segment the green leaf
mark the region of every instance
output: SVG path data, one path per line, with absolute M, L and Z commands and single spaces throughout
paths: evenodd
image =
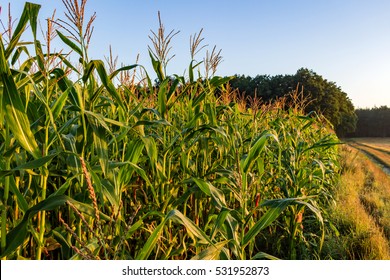
M 129 164 L 142 179 L 150 186 L 152 185 L 147 175 L 146 174 L 145 170 L 144 170 L 137 165 L 131 162 L 126 162 L 126 164 Z
M 32 169 L 36 169 L 44 165 L 49 162 L 54 158 L 60 154 L 61 153 L 55 153 L 50 155 L 42 157 L 38 159 L 27 162 L 16 167 L 12 169 L 13 171 L 20 170 Z
M 113 207 L 113 210 L 116 214 L 120 206 L 120 197 L 116 192 L 114 186 L 107 180 L 102 180 L 101 183 L 101 188 L 104 195 L 106 197 Z M 94 181 L 99 180 L 98 176 L 94 175 Z M 91 174 L 92 176 L 92 171 Z
M 1 39 L 0 50 L 0 80 L 3 84 L 2 105 L 5 115 L 6 121 L 10 129 L 21 146 L 35 158 L 38 159 L 41 155 L 38 145 L 30 128 L 30 123 L 27 115 L 25 111 L 25 107 L 16 87 L 15 83 L 10 70 L 7 64 L 4 52 L 4 46 Z
M 55 77 L 57 80 L 57 84 L 63 93 L 68 92 L 70 93 L 70 101 L 71 103 L 79 108 L 83 105 L 79 102 L 78 94 L 73 84 L 68 78 L 65 73 L 62 69 L 57 68 L 52 71 L 52 73 Z
M 59 31 L 57 29 L 57 33 L 61 40 L 67 45 L 74 51 L 82 57 L 83 57 L 82 50 L 73 42 L 63 34 Z
M 291 204 L 295 201 L 292 199 L 278 199 L 274 200 L 270 200 L 260 205 L 263 206 L 270 206 L 270 208 L 255 224 L 245 235 L 243 239 L 242 246 L 246 246 L 249 242 L 254 240 L 254 239 L 260 232 L 262 230 L 268 226 L 277 219 L 280 214 Z
M 211 196 L 213 200 L 216 204 L 219 209 L 223 207 L 227 208 L 226 207 L 226 203 L 225 198 L 223 192 L 215 187 L 210 183 L 198 178 L 192 178 L 192 179 L 196 184 L 206 195 Z
M 133 224 L 132 225 L 128 230 L 126 233 L 126 239 L 132 238 L 131 237 L 144 223 L 143 224 L 143 219 L 141 219 L 139 220 Z
M 0 177 L 11 175 L 17 171 L 23 170 L 36 169 L 44 165 L 49 162 L 55 157 L 59 155 L 61 153 L 56 153 L 51 155 L 50 155 L 33 160 L 20 165 L 10 170 L 4 170 L 0 171 Z
M 229 240 L 226 240 L 212 245 L 202 251 L 191 259 L 192 260 L 218 260 L 220 259 L 220 255 L 222 250 L 227 243 L 229 243 Z
M 143 120 L 137 121 L 135 125 L 134 124 L 133 128 L 138 126 L 145 125 L 164 125 L 171 126 L 171 125 L 168 121 L 164 119 L 159 119 L 161 120 L 153 120 L 151 121 L 147 120 Z
M 45 200 L 40 202 L 34 206 L 27 210 L 21 222 L 6 235 L 6 246 L 1 253 L 0 257 L 4 257 L 11 253 L 19 247 L 24 241 L 27 235 L 28 231 L 27 229 L 28 221 L 31 217 L 40 211 L 46 211 L 55 209 L 62 205 L 64 205 L 69 198 L 63 195 L 56 196 L 50 197 Z
M 151 59 L 153 68 L 155 72 L 156 73 L 159 80 L 161 82 L 165 80 L 165 76 L 163 70 L 162 63 L 158 60 L 155 57 L 152 53 L 152 52 L 149 51 L 149 55 Z
M 211 241 L 205 233 L 191 220 L 182 214 L 180 211 L 176 210 L 171 210 L 167 215 L 168 219 L 169 219 L 177 223 L 181 224 L 186 228 L 187 232 L 192 238 L 193 240 L 198 242 L 202 244 L 209 244 L 213 243 Z
M 267 138 L 273 136 L 272 134 L 268 133 L 263 133 L 263 134 L 258 137 L 258 138 L 251 147 L 247 155 L 243 160 L 242 166 L 241 167 L 244 173 L 247 174 L 250 169 L 256 161 L 265 145 Z
M 90 123 L 92 127 L 93 132 L 94 146 L 96 150 L 102 170 L 104 175 L 107 176 L 108 172 L 108 163 L 109 159 L 108 152 L 108 148 L 105 130 L 106 129 L 101 126 L 99 126 L 92 123 Z
M 18 205 L 23 212 L 26 212 L 28 209 L 28 204 L 25 198 L 19 190 L 16 185 L 14 177 L 11 177 L 10 180 L 10 191 L 17 197 Z
M 224 84 L 225 84 L 234 78 L 233 76 L 229 77 L 223 77 L 223 78 L 218 76 L 214 76 L 210 81 L 210 85 L 215 88 L 216 88 Z
M 76 176 L 73 176 L 67 179 L 65 183 L 60 186 L 54 193 L 49 196 L 49 197 L 52 196 L 63 195 L 68 189 L 71 185 L 73 179 L 76 178 L 77 178 L 78 175 L 74 175 Z
M 71 198 L 68 198 L 68 202 L 69 200 L 79 211 L 92 217 L 95 217 L 95 209 L 91 205 L 80 202 L 75 200 Z M 112 223 L 112 218 L 101 212 L 99 212 L 99 215 L 100 219 L 107 221 L 111 221 Z
M 14 54 L 11 60 L 11 65 L 14 65 L 16 63 L 23 52 L 28 56 L 30 56 L 28 49 L 26 46 L 21 46 L 16 49 Z
M 142 140 L 150 161 L 151 165 L 154 166 L 157 164 L 158 154 L 158 150 L 157 145 L 153 137 L 142 137 Z
M 54 103 L 51 108 L 52 113 L 54 121 L 55 120 L 57 120 L 57 119 L 61 114 L 64 107 L 66 103 L 68 95 L 70 91 L 69 89 L 68 89 L 59 96 Z
M 5 53 L 4 57 L 8 60 L 8 59 L 12 53 L 19 42 L 20 38 L 25 30 L 27 26 L 28 21 L 30 21 L 30 24 L 34 35 L 35 37 L 36 31 L 38 14 L 41 6 L 37 4 L 26 2 L 21 16 L 19 21 L 15 29 L 14 29 L 12 37 L 4 53 Z
M 86 243 L 85 248 L 81 248 L 80 251 L 83 255 L 88 255 L 89 252 L 93 252 L 91 253 L 96 256 L 101 248 L 101 242 L 96 238 L 91 238 L 93 239 L 89 239 L 87 245 Z M 75 253 L 70 259 L 71 261 L 76 260 L 82 260 L 84 259 L 81 254 L 77 253 Z M 89 251 L 87 250 L 88 248 L 89 250 Z
M 168 220 L 169 216 L 167 215 L 155 229 L 149 237 L 145 244 L 139 252 L 135 258 L 137 260 L 147 260 L 153 250 L 160 236 L 164 226 Z
M 44 60 L 44 55 L 42 49 L 42 47 L 40 41 L 36 39 L 36 35 L 34 35 L 35 39 L 34 40 L 35 50 L 36 54 L 35 61 L 37 64 L 40 72 L 43 72 L 45 69 Z
M 216 220 L 214 224 L 214 226 L 210 234 L 211 241 L 212 240 L 213 240 L 215 236 L 218 231 L 222 230 L 224 224 L 226 219 L 230 212 L 230 210 L 228 209 L 223 209 L 218 215 Z
M 126 127 L 126 124 L 121 122 L 116 121 L 108 118 L 106 118 L 102 115 L 98 113 L 93 112 L 88 110 L 85 110 L 84 112 L 87 116 L 91 123 L 92 122 L 96 121 L 97 122 L 99 126 L 103 127 L 108 133 L 112 134 L 111 131 L 110 127 L 106 124 L 109 123 L 121 127 Z
M 193 69 L 194 69 L 193 65 L 194 61 L 193 59 L 190 63 L 189 68 L 189 82 L 192 83 L 193 83 L 194 79 Z
M 96 70 L 102 83 L 107 90 L 109 94 L 113 97 L 114 101 L 116 101 L 118 105 L 125 109 L 125 107 L 122 100 L 115 87 L 107 73 L 105 69 L 103 61 L 99 60 L 92 60 L 92 61 L 88 63 L 84 76 L 82 78 L 85 83 L 88 80 L 92 73 L 93 69 L 97 69 Z
M 199 65 L 203 63 L 204 62 L 195 63 L 197 64 L 193 65 L 195 61 L 196 60 L 192 60 L 190 63 L 189 67 L 188 71 L 189 69 L 189 82 L 192 83 L 194 82 L 194 69 L 199 66 Z
M 134 64 L 134 65 L 125 66 L 118 69 L 117 69 L 109 75 L 109 79 L 111 80 L 118 74 L 123 71 L 128 71 L 134 69 L 134 68 L 139 66 L 138 64 Z
M 157 242 L 166 223 L 170 220 L 176 223 L 182 224 L 186 229 L 188 234 L 195 240 L 203 244 L 212 244 L 211 240 L 207 236 L 199 227 L 188 218 L 183 215 L 180 211 L 176 210 L 171 210 L 163 219 L 159 225 L 157 226 L 149 237 L 142 249 L 139 252 L 136 257 L 137 260 L 144 260 L 148 258 L 153 250 Z
M 258 253 L 250 259 L 253 260 L 263 259 L 274 260 L 280 260 L 280 259 L 272 255 L 268 254 L 264 252 L 260 252 Z
M 296 200 L 295 203 L 303 205 L 310 209 L 316 216 L 318 221 L 319 221 L 321 229 L 321 234 L 320 247 L 319 245 L 321 251 L 323 244 L 325 236 L 325 232 L 324 223 L 322 215 L 321 210 L 316 207 L 312 204 L 301 200 Z M 303 197 L 302 199 L 304 199 Z
M 167 108 L 167 91 L 168 83 L 170 82 L 170 78 L 169 77 L 162 81 L 162 82 L 159 87 L 157 103 L 158 105 L 158 111 L 160 114 L 160 115 L 164 116 Z
M 171 99 L 175 96 L 174 92 L 175 93 L 180 81 L 180 80 L 176 78 L 170 85 L 169 90 L 167 93 L 166 98 L 166 104 L 169 109 L 174 103 L 175 102 Z M 177 100 L 176 98 L 175 100 Z

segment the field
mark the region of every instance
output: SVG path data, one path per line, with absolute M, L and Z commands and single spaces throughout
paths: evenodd
M 0 50 L 1 97 L 0 176 L 2 204 L 1 227 L 1 258 L 6 259 L 207 259 L 318 258 L 321 254 L 326 226 L 323 211 L 331 199 L 330 192 L 336 181 L 338 172 L 337 151 L 338 140 L 323 117 L 314 113 L 303 115 L 298 97 L 289 105 L 283 99 L 271 104 L 263 104 L 256 100 L 242 100 L 228 88 L 229 77 L 223 78 L 214 75 L 220 59 L 218 51 L 207 52 L 204 61 L 197 62 L 195 56 L 202 40 L 199 33 L 192 37 L 188 76 L 169 75 L 165 72 L 172 33 L 165 35 L 161 20 L 159 30 L 151 35 L 150 59 L 157 78 L 154 84 L 142 66 L 134 64 L 116 69 L 114 59 L 108 59 L 108 68 L 102 60 L 89 60 L 87 51 L 93 16 L 85 26 L 82 17 L 84 5 L 72 6 L 70 1 L 63 1 L 69 5 L 69 22 L 59 21 L 56 26 L 49 19 L 45 48 L 37 38 L 37 21 L 39 6 L 28 3 L 11 37 L 1 41 Z M 50 52 L 52 33 L 78 57 L 79 64 L 73 65 L 64 54 Z M 33 49 L 28 49 L 20 40 L 24 32 L 33 32 Z M 200 76 L 200 65 L 205 67 L 206 77 Z
M 380 186 L 388 180 L 355 165 L 350 151 L 345 153 L 329 122 L 322 115 L 314 113 L 304 114 L 305 99 L 296 92 L 292 94 L 290 104 L 283 98 L 267 105 L 256 99 L 244 99 L 229 87 L 229 78 L 214 75 L 221 58 L 215 48 L 199 61 L 196 56 L 201 46 L 201 32 L 190 37 L 190 64 L 185 76 L 166 73 L 172 33 L 165 34 L 163 24 L 151 35 L 150 58 L 154 73 L 147 73 L 142 65 L 134 64 L 117 68 L 111 53 L 106 62 L 88 59 L 88 45 L 94 18 L 84 23 L 83 5 L 72 6 L 73 1 L 63 1 L 69 5 L 67 21 L 48 21 L 44 39 L 38 36 L 38 5 L 26 3 L 25 9 L 9 38 L 0 37 L 0 135 L 1 259 L 111 259 L 156 259 L 160 260 L 207 259 L 237 260 L 260 259 L 360 259 L 388 258 L 386 238 L 389 230 L 387 189 Z M 368 228 L 357 231 L 356 216 L 343 211 L 346 205 L 355 205 L 360 217 L 366 217 Z M 50 43 L 55 38 L 62 43 L 65 50 L 78 58 L 72 64 L 69 54 L 50 51 Z M 35 39 L 27 46 L 21 39 L 26 31 Z M 357 175 L 362 176 L 359 185 L 354 185 Z M 367 237 L 367 244 L 358 243 Z M 355 240 L 351 233 L 359 233 Z M 377 238 L 372 240 L 371 230 Z

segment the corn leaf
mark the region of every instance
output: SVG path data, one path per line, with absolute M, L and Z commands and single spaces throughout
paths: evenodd
M 3 43 L 0 35 L 1 40 L 0 49 L 0 80 L 3 84 L 2 105 L 5 115 L 6 120 L 10 129 L 21 146 L 37 160 L 40 156 L 40 151 L 38 145 L 30 128 L 30 123 L 27 115 L 25 112 L 25 107 L 21 98 L 18 92 L 13 78 L 6 62 Z
M 0 252 L 0 257 L 3 257 L 9 254 L 18 248 L 24 241 L 28 233 L 28 229 L 27 228 L 28 224 L 28 220 L 34 215 L 40 211 L 44 211 L 51 210 L 55 209 L 64 204 L 69 198 L 63 195 L 55 196 L 48 198 L 45 200 L 40 202 L 34 206 L 27 210 L 21 222 L 6 235 L 6 246 L 2 252 Z
M 115 87 L 110 78 L 107 74 L 106 70 L 105 70 L 103 61 L 99 60 L 92 60 L 87 66 L 84 76 L 82 78 L 85 83 L 89 78 L 90 78 L 92 73 L 95 68 L 97 72 L 102 83 L 107 90 L 113 98 L 117 103 L 120 106 L 124 109 L 125 109 L 123 102 Z
M 264 133 L 259 137 L 251 147 L 246 157 L 246 158 L 243 159 L 243 163 L 241 167 L 244 173 L 246 174 L 255 163 L 261 152 L 264 147 L 265 144 L 268 137 L 272 136 L 272 135 L 268 133 Z
M 57 120 L 59 116 L 60 116 L 65 105 L 68 97 L 69 91 L 69 89 L 67 90 L 61 94 L 60 95 L 51 107 L 51 109 L 54 121 L 55 120 Z
M 263 259 L 274 260 L 280 260 L 280 259 L 272 255 L 268 254 L 264 252 L 260 252 L 258 253 L 250 259 L 253 260 Z
M 8 60 L 8 59 L 18 44 L 21 37 L 29 21 L 33 32 L 35 35 L 36 31 L 38 14 L 41 6 L 37 4 L 26 2 L 21 16 L 19 21 L 15 29 L 14 29 L 12 37 L 4 53 L 5 53 L 4 57 Z
M 228 209 L 223 209 L 218 215 L 213 228 L 210 234 L 210 239 L 213 240 L 217 232 L 222 229 L 226 219 L 230 212 L 230 210 Z
M 164 116 L 167 109 L 167 99 L 168 83 L 170 82 L 170 78 L 168 77 L 160 84 L 158 94 L 158 108 L 157 108 L 160 115 Z
M 191 259 L 192 260 L 216 260 L 220 259 L 220 255 L 222 250 L 224 247 L 229 241 L 230 240 L 226 240 L 215 244 L 209 246 L 209 247 L 202 251 Z
M 11 177 L 10 180 L 10 192 L 14 194 L 17 198 L 18 205 L 23 212 L 26 212 L 28 209 L 28 204 L 25 198 L 16 185 L 14 177 Z
M 96 153 L 97 153 L 102 170 L 104 175 L 107 176 L 108 172 L 108 163 L 109 159 L 108 152 L 108 146 L 106 136 L 106 132 L 105 134 L 106 129 L 99 125 L 96 125 L 92 122 L 90 122 L 93 132 L 94 145 L 96 149 Z
M 57 33 L 61 40 L 67 45 L 74 51 L 82 57 L 83 56 L 82 51 L 78 46 L 63 34 L 59 31 L 57 29 Z
M 270 208 L 255 224 L 245 235 L 243 239 L 242 245 L 245 247 L 249 242 L 254 240 L 254 239 L 260 232 L 262 230 L 268 226 L 275 221 L 278 217 L 287 207 L 288 206 L 294 202 L 294 200 L 290 199 L 275 199 L 277 200 L 272 200 L 268 201 L 262 206 L 266 205 L 270 206 Z
M 55 154 L 50 155 L 33 160 L 20 165 L 10 170 L 1 170 L 0 173 L 0 177 L 7 176 L 13 174 L 17 171 L 25 170 L 36 169 L 48 163 L 54 158 L 59 155 L 59 153 L 55 153 Z
M 156 73 L 159 80 L 161 82 L 165 80 L 165 76 L 163 70 L 162 63 L 154 57 L 154 56 L 149 50 L 149 55 L 151 59 L 153 68 L 155 72 Z
M 217 208 L 221 209 L 222 207 L 226 207 L 226 203 L 225 198 L 223 192 L 215 187 L 210 183 L 198 178 L 192 178 L 192 179 L 201 190 L 207 195 L 212 197 L 214 202 L 217 206 Z
M 145 244 L 142 248 L 137 255 L 135 259 L 140 260 L 145 260 L 149 257 L 155 246 L 155 245 L 160 237 L 162 231 L 165 225 L 168 220 L 170 212 L 168 214 L 154 230 L 150 236 L 149 237 Z
M 187 217 L 183 215 L 180 211 L 176 210 L 171 210 L 167 215 L 168 219 L 169 219 L 177 223 L 182 224 L 193 239 L 193 240 L 202 244 L 209 244 L 213 243 L 211 241 L 205 233 L 191 220 Z

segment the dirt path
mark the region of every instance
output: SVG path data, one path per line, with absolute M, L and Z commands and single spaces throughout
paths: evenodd
M 374 146 L 376 145 L 370 145 L 353 141 L 347 143 L 349 144 L 349 145 L 359 150 L 365 154 L 375 163 L 387 174 L 390 175 L 390 152 L 386 149 L 379 147 Z

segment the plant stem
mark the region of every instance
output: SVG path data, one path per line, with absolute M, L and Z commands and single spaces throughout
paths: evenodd
M 40 216 L 39 225 L 38 230 L 39 228 L 39 234 L 38 247 L 36 253 L 36 260 L 40 260 L 41 259 L 42 249 L 44 246 L 44 240 L 46 221 L 46 211 L 42 211 Z M 45 199 L 46 199 L 46 195 L 47 183 L 48 176 L 46 174 L 41 177 L 42 180 L 41 183 L 42 190 L 41 195 L 41 201 Z
M 7 231 L 6 233 L 7 225 L 7 210 L 8 206 L 7 203 L 9 195 L 9 191 L 10 177 L 8 176 L 4 178 L 4 187 L 3 204 L 1 208 L 2 208 L 1 219 L 2 223 L 1 224 L 1 251 L 5 250 L 6 244 L 6 237 Z M 7 158 L 6 163 L 6 170 L 10 170 L 10 160 L 11 159 Z M 2 260 L 6 260 L 6 256 L 2 258 Z
M 9 195 L 10 178 L 11 177 L 7 176 L 4 179 L 4 186 L 3 203 L 1 211 L 1 222 L 2 220 L 1 227 L 1 251 L 2 253 L 6 246 L 7 222 L 7 210 L 8 206 L 7 203 Z M 5 142 L 7 149 L 10 145 L 10 135 L 8 125 L 6 125 L 5 128 L 5 138 L 6 144 Z M 10 169 L 11 158 L 9 156 L 5 161 L 5 169 L 8 170 Z M 2 259 L 2 260 L 6 260 L 7 258 L 5 255 Z
M 42 249 L 44 246 L 44 240 L 46 221 L 46 211 L 42 211 L 40 217 L 38 231 L 39 229 L 38 243 L 38 247 L 36 253 L 36 259 L 39 260 L 41 259 Z M 49 172 L 48 169 L 48 164 L 44 164 L 41 169 L 41 201 L 45 200 L 46 198 L 47 184 Z M 45 143 L 46 143 L 43 148 L 43 156 L 46 156 L 48 153 L 48 149 L 47 145 L 49 137 L 49 126 L 46 126 L 45 133 Z

